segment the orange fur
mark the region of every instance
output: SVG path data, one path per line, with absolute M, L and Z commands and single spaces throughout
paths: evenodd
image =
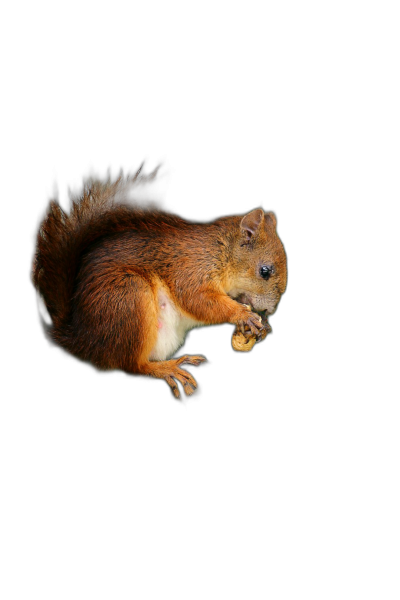
M 199 364 L 205 359 L 199 356 L 167 360 L 183 342 L 187 330 L 195 326 L 228 322 L 236 325 L 243 334 L 263 339 L 269 327 L 266 316 L 274 311 L 286 286 L 286 255 L 276 231 L 276 216 L 259 208 L 244 216 L 225 217 L 210 223 L 194 223 L 154 209 L 148 210 L 126 204 L 124 198 L 128 186 L 155 178 L 156 171 L 145 177 L 139 171 L 135 176 L 102 182 L 94 180 L 87 182 L 80 197 L 72 199 L 72 206 L 69 216 L 62 210 L 57 201 L 52 201 L 38 234 L 32 280 L 43 297 L 53 322 L 50 332 L 56 342 L 75 355 L 103 369 L 118 368 L 131 373 L 141 373 L 165 379 L 176 397 L 180 396 L 176 381 L 180 382 L 188 395 L 197 387 L 194 379 L 180 364 Z M 261 265 L 271 265 L 271 275 L 266 282 L 260 275 Z

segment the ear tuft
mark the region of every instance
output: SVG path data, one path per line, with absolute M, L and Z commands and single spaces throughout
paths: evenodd
M 275 229 L 277 225 L 277 220 L 276 216 L 274 212 L 270 211 L 270 212 L 265 213 L 265 220 L 271 222 L 271 220 L 274 227 Z
M 252 239 L 259 231 L 264 220 L 264 213 L 262 209 L 255 209 L 243 217 L 240 225 L 242 232 L 248 240 Z

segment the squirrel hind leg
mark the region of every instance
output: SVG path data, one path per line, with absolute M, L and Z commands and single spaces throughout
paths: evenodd
M 73 353 L 92 362 L 97 366 L 104 369 L 120 369 L 130 373 L 138 372 L 135 367 L 148 359 L 157 337 L 157 304 L 154 286 L 142 276 L 132 270 L 122 268 L 113 270 L 111 280 L 109 274 L 100 272 L 98 276 L 82 280 L 77 293 L 75 311 L 70 326 L 68 348 Z
M 179 358 L 162 361 L 149 361 L 141 365 L 135 372 L 152 376 L 158 378 L 164 379 L 170 387 L 175 398 L 180 399 L 180 394 L 177 382 L 181 384 L 186 395 L 192 395 L 197 388 L 197 383 L 193 376 L 187 371 L 180 366 L 186 364 L 197 366 L 206 361 L 206 357 L 199 355 L 185 355 Z
M 116 368 L 128 373 L 148 375 L 166 380 L 176 398 L 180 397 L 177 381 L 181 383 L 186 394 L 191 395 L 197 387 L 194 377 L 180 366 L 184 364 L 198 365 L 206 360 L 203 356 L 192 356 L 186 355 L 176 359 L 154 361 L 150 359 L 157 341 L 160 323 L 159 317 L 160 305 L 158 282 L 145 277 L 134 270 L 125 268 L 113 269 L 111 282 L 107 272 L 100 273 L 97 277 L 83 278 L 77 293 L 75 311 L 67 347 L 74 353 L 92 362 L 101 368 L 111 369 Z

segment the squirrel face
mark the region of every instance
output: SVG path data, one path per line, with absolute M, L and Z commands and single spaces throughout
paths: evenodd
M 287 277 L 287 267 L 286 254 L 282 243 L 276 232 L 276 216 L 270 212 L 266 213 L 261 209 L 256 209 L 244 216 L 240 222 L 240 230 L 235 238 L 227 293 L 233 298 L 242 303 L 248 304 L 257 312 L 265 311 L 269 315 L 275 311 L 281 296 L 286 289 Z

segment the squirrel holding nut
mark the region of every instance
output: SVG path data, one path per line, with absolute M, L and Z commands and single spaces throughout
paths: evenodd
M 249 351 L 271 331 L 267 316 L 274 312 L 286 287 L 287 267 L 285 250 L 276 230 L 276 216 L 259 208 L 243 216 L 231 216 L 220 218 L 210 223 L 197 223 L 151 208 L 146 209 L 130 204 L 127 200 L 130 187 L 153 180 L 158 170 L 143 176 L 141 169 L 133 176 L 120 176 L 114 180 L 86 180 L 81 196 L 73 196 L 70 214 L 65 213 L 56 200 L 51 201 L 46 215 L 39 229 L 32 277 L 35 286 L 44 300 L 52 321 L 48 329 L 52 339 L 75 356 L 91 362 L 100 369 L 120 369 L 129 373 L 143 374 L 166 380 L 176 398 L 180 397 L 177 381 L 181 383 L 186 394 L 191 395 L 197 387 L 195 379 L 182 365 L 198 365 L 207 359 L 200 355 L 171 358 L 182 344 L 188 331 L 197 326 L 231 323 L 236 326 L 232 339 L 233 348 L 240 351 Z

